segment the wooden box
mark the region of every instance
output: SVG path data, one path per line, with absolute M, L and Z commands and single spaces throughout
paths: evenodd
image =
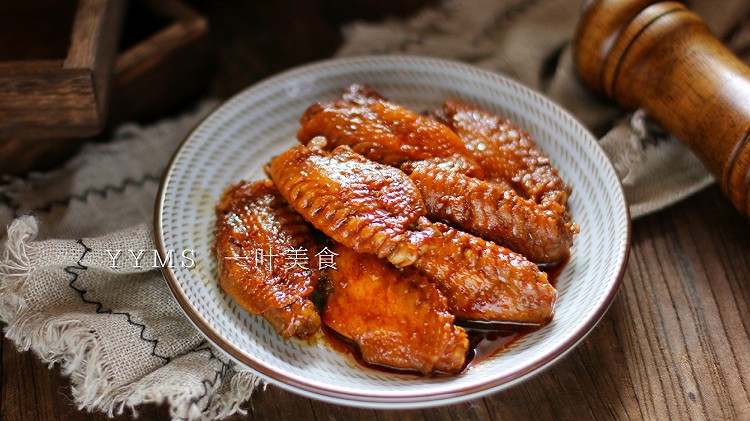
M 44 170 L 62 162 L 104 127 L 108 128 L 127 120 L 152 120 L 179 109 L 186 99 L 193 97 L 205 87 L 210 76 L 211 64 L 209 52 L 207 19 L 180 0 L 130 0 L 124 14 L 124 23 L 117 56 L 113 59 L 108 92 L 101 92 L 109 95 L 109 106 L 104 108 L 89 131 L 73 130 L 68 120 L 58 121 L 58 126 L 48 123 L 46 116 L 78 114 L 84 103 L 91 103 L 87 96 L 64 94 L 72 89 L 64 87 L 63 79 L 58 81 L 58 92 L 48 91 L 50 102 L 54 95 L 62 95 L 58 100 L 56 114 L 34 106 L 32 97 L 11 101 L 0 97 L 0 174 L 18 175 L 33 170 Z M 45 33 L 38 34 L 33 40 L 17 36 L 17 32 L 0 26 L 0 40 L 12 41 L 7 45 L 0 45 L 0 84 L 5 84 L 11 74 L 9 62 L 2 63 L 2 57 L 13 57 L 12 63 L 26 71 L 30 68 L 39 67 L 41 62 L 61 63 L 67 53 L 69 37 L 56 36 L 70 31 L 76 10 L 51 3 L 40 9 L 35 1 L 35 6 L 15 16 L 26 25 L 45 29 Z M 15 114 L 21 115 L 29 122 L 24 125 L 12 124 L 7 120 Z M 30 79 L 27 73 L 17 69 L 14 74 Z M 59 65 L 53 68 L 59 73 L 69 72 Z M 9 8 L 0 0 L 0 12 Z M 12 89 L 0 87 L 0 95 Z M 14 108 L 28 103 L 27 108 Z M 5 21 L 0 16 L 0 25 Z M 9 46 L 17 46 L 12 51 Z
M 126 0 L 36 0 L 31 2 L 19 1 L 0 1 L 0 109 L 0 138 L 18 137 L 25 138 L 76 137 L 93 135 L 101 131 L 105 122 L 111 80 Z
M 121 51 L 116 60 L 110 114 L 107 123 L 110 127 L 127 120 L 151 120 L 173 110 L 206 86 L 211 71 L 208 37 L 208 20 L 181 0 L 131 0 L 126 19 Z

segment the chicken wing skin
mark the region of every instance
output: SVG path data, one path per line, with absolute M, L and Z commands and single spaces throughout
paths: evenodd
M 476 179 L 428 161 L 421 161 L 410 165 L 410 177 L 420 190 L 431 220 L 438 220 L 509 248 L 536 263 L 553 263 L 566 258 L 573 243 L 573 235 L 578 232 L 578 226 L 570 222 L 570 218 L 564 206 L 556 202 L 546 200 L 539 204 L 532 200 L 520 197 L 515 190 L 505 188 L 498 184 Z
M 537 266 L 522 256 L 496 244 L 440 223 L 434 225 L 441 231 L 442 235 L 439 239 L 440 245 L 424 253 L 415 263 L 414 267 L 426 276 L 441 291 L 448 301 L 448 310 L 459 319 L 474 321 L 533 324 L 544 324 L 552 318 L 556 296 L 556 290 L 548 281 L 545 273 L 539 270 Z
M 216 240 L 213 250 L 218 262 L 219 286 L 243 308 L 250 313 L 263 316 L 285 339 L 292 336 L 307 337 L 319 330 L 321 321 L 315 305 L 308 299 L 319 279 L 319 272 L 314 265 L 308 265 L 317 251 L 318 246 L 309 226 L 284 199 L 270 180 L 252 182 L 242 182 L 227 188 L 216 208 L 217 218 L 215 233 Z M 296 261 L 285 259 L 293 249 Z
M 428 166 L 438 168 L 442 170 L 467 176 L 478 179 L 484 179 L 484 170 L 471 158 L 457 154 L 449 157 L 439 157 L 418 161 L 412 161 L 406 162 L 399 167 L 407 174 L 411 174 L 415 168 Z
M 347 247 L 338 244 L 332 248 L 336 254 L 336 270 L 328 270 L 329 291 L 322 315 L 323 322 L 340 334 L 356 343 L 365 362 L 406 370 L 413 370 L 426 374 L 434 372 L 458 372 L 463 368 L 469 346 L 469 340 L 463 328 L 454 325 L 454 316 L 447 311 L 447 302 L 438 289 L 411 267 L 399 269 L 373 255 L 360 254 Z
M 562 180 L 557 171 L 551 164 L 549 157 L 540 151 L 528 133 L 506 120 L 475 106 L 456 100 L 446 100 L 442 109 L 436 112 L 436 116 L 449 127 L 463 140 L 468 151 L 484 170 L 487 179 L 511 185 L 525 197 L 541 202 L 544 198 L 565 205 L 572 188 Z
M 470 156 L 462 140 L 446 126 L 432 118 L 422 116 L 384 99 L 371 88 L 360 85 L 352 85 L 343 95 L 341 99 L 313 104 L 306 110 L 301 119 L 302 126 L 297 135 L 298 139 L 302 144 L 306 144 L 315 136 L 325 136 L 328 140 L 330 149 L 344 144 L 350 147 L 356 152 L 372 160 L 383 164 L 397 166 L 408 161 L 422 160 L 435 157 L 448 157 L 455 154 Z
M 411 265 L 425 249 L 430 247 L 430 238 L 438 234 L 425 215 L 426 211 L 419 192 L 411 180 L 398 169 L 373 162 L 354 152 L 346 146 L 340 146 L 328 154 L 321 149 L 325 146 L 325 139 L 319 137 L 312 141 L 309 148 L 301 145 L 293 148 L 273 159 L 267 171 L 284 197 L 307 221 L 333 239 L 361 253 L 372 253 L 400 267 Z

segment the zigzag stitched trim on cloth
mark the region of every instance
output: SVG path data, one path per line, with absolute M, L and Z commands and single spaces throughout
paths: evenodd
M 221 364 L 221 369 L 213 371 L 215 372 L 213 380 L 205 379 L 201 382 L 204 389 L 201 395 L 190 400 L 190 405 L 196 405 L 209 394 L 209 388 L 215 387 L 218 382 L 224 379 L 227 372 L 231 369 L 230 365 L 220 360 L 208 346 L 207 341 L 204 340 L 200 343 L 191 351 L 196 353 L 206 351 L 209 355 L 209 360 L 218 360 Z M 211 405 L 211 399 L 209 399 L 204 408 L 201 409 L 201 413 L 207 411 Z
M 86 204 L 92 195 L 96 195 L 104 199 L 107 194 L 112 192 L 120 194 L 124 193 L 125 189 L 130 186 L 138 187 L 142 187 L 148 182 L 161 182 L 161 176 L 147 174 L 137 180 L 129 177 L 122 180 L 119 185 L 108 184 L 99 188 L 90 188 L 79 194 L 72 194 L 65 197 L 48 202 L 41 206 L 34 209 L 33 212 L 42 213 L 48 213 L 56 206 L 67 205 L 76 200 Z
M 82 246 L 84 250 L 76 264 L 65 267 L 63 270 L 72 276 L 72 278 L 68 285 L 72 289 L 77 292 L 81 299 L 84 303 L 96 305 L 95 313 L 100 314 L 121 315 L 125 316 L 127 322 L 132 325 L 140 328 L 140 338 L 144 341 L 152 344 L 151 356 L 152 355 L 163 360 L 165 364 L 171 361 L 171 357 L 160 355 L 155 351 L 158 345 L 158 340 L 154 339 L 149 339 L 144 336 L 146 327 L 145 325 L 134 321 L 131 314 L 126 312 L 117 312 L 110 309 L 104 309 L 104 304 L 98 301 L 90 300 L 85 297 L 87 291 L 74 285 L 79 278 L 79 273 L 75 271 L 85 271 L 89 268 L 81 263 L 85 256 L 93 250 L 85 244 L 82 239 L 78 239 L 76 243 Z
M 128 187 L 143 187 L 149 182 L 154 182 L 159 183 L 161 180 L 161 175 L 147 174 L 137 180 L 130 177 L 125 178 L 118 185 L 108 184 L 102 187 L 91 188 L 87 189 L 81 193 L 71 194 L 62 198 L 47 202 L 42 205 L 24 212 L 25 213 L 50 213 L 54 207 L 68 205 L 74 201 L 78 201 L 82 203 L 87 203 L 90 197 L 94 195 L 104 198 L 110 193 L 114 193 L 123 194 Z M 21 216 L 19 213 L 21 206 L 10 196 L 0 191 L 0 204 L 8 206 L 12 211 L 13 218 L 15 219 Z

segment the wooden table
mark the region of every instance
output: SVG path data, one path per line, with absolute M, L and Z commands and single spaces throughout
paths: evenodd
M 451 406 L 411 411 L 376 411 L 342 407 L 304 398 L 271 386 L 257 391 L 248 405 L 251 419 L 421 420 L 550 419 L 560 420 L 601 419 L 748 419 L 750 411 L 750 222 L 738 214 L 715 186 L 661 212 L 634 221 L 632 247 L 621 289 L 603 320 L 578 347 L 552 367 L 525 382 L 494 395 Z M 212 2 L 207 0 L 194 2 L 209 15 L 216 30 L 219 64 L 212 92 L 225 96 L 264 76 L 293 65 L 331 54 L 340 37 L 335 27 L 349 17 L 325 10 L 333 1 L 309 2 L 300 0 L 272 6 L 270 2 Z M 61 376 L 59 368 L 49 369 L 30 353 L 19 353 L 8 340 L 2 341 L 0 375 L 0 420 L 61 420 L 78 419 L 109 420 L 105 414 L 80 412 L 73 405 L 67 380 Z M 139 419 L 165 419 L 168 415 L 166 407 L 149 405 L 139 410 Z M 324 42 L 290 43 L 314 33 Z M 284 25 L 269 24 L 267 19 L 283 18 Z

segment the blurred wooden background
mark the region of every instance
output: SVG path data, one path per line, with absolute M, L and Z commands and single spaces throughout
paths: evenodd
M 30 170 L 44 170 L 61 164 L 86 142 L 106 139 L 112 127 L 126 120 L 147 122 L 177 113 L 193 100 L 204 95 L 226 98 L 264 77 L 295 65 L 327 57 L 334 53 L 342 41 L 339 27 L 346 22 L 357 19 L 377 20 L 389 16 L 406 16 L 432 0 L 385 1 L 301 0 L 273 1 L 209 0 L 130 0 L 122 17 L 123 29 L 118 47 L 119 55 L 111 58 L 113 70 L 111 83 L 99 90 L 112 92 L 104 120 L 105 129 L 101 134 L 83 137 L 67 135 L 76 131 L 63 125 L 50 123 L 51 128 L 26 130 L 0 125 L 0 174 L 20 175 Z M 20 111 L 14 105 L 27 107 L 39 99 L 19 75 L 32 64 L 33 68 L 49 66 L 50 61 L 62 63 L 69 45 L 68 39 L 75 13 L 74 2 L 63 0 L 36 0 L 30 4 L 0 3 L 0 40 L 8 40 L 0 44 L 0 78 L 14 94 L 31 96 L 28 101 L 0 99 L 0 117 L 10 119 Z M 50 106 L 32 117 L 37 120 L 72 118 Z M 41 31 L 25 31 L 29 27 L 40 27 Z M 81 93 L 81 101 L 92 99 Z M 4 80 L 4 69 L 10 73 Z M 59 125 L 58 133 L 50 132 Z

